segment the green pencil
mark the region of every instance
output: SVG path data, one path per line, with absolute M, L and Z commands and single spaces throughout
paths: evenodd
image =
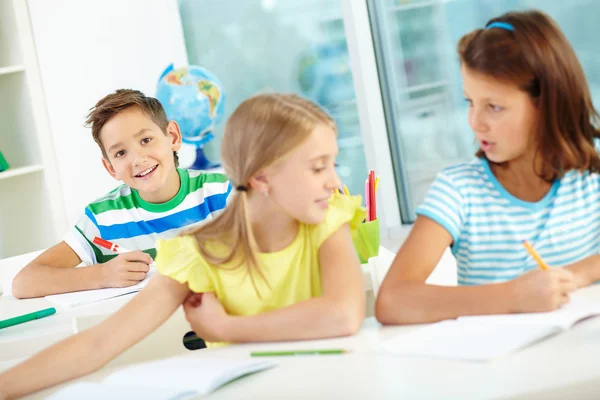
M 33 320 L 42 318 L 56 313 L 56 309 L 53 307 L 41 310 L 27 314 L 4 320 L 0 320 L 0 329 L 15 325 Z
M 250 352 L 252 357 L 260 357 L 283 356 L 288 356 L 311 355 L 328 355 L 345 354 L 351 352 L 344 349 L 317 349 L 315 350 L 300 350 L 278 351 Z

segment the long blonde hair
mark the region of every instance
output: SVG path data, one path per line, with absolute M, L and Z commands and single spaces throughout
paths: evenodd
M 247 204 L 248 193 L 253 190 L 249 185 L 249 179 L 264 169 L 279 161 L 307 140 L 317 126 L 323 124 L 336 131 L 335 123 L 330 116 L 315 104 L 294 94 L 280 94 L 271 93 L 257 95 L 246 100 L 240 104 L 230 117 L 226 125 L 221 146 L 221 158 L 226 174 L 230 179 L 235 192 L 231 195 L 227 206 L 219 216 L 192 232 L 197 240 L 201 254 L 210 263 L 217 267 L 235 260 L 234 269 L 245 265 L 255 288 L 260 297 L 253 275 L 253 270 L 269 285 L 258 265 L 257 256 L 257 246 L 250 222 Z M 208 251 L 207 242 L 216 240 L 224 243 L 230 250 L 223 256 L 218 256 Z

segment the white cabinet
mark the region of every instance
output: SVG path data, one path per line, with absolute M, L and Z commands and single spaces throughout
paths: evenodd
M 27 7 L 25 0 L 0 0 L 0 149 L 10 166 L 8 170 L 0 172 L 0 259 L 46 247 L 56 242 L 66 229 L 65 212 L 54 157 L 53 144 L 48 126 L 46 112 L 31 32 Z

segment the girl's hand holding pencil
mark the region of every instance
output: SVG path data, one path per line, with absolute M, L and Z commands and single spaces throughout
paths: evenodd
M 541 257 L 526 240 L 523 244 L 529 254 L 536 262 L 540 268 L 531 271 L 507 283 L 509 290 L 507 291 L 509 300 L 514 300 L 514 304 L 511 308 L 510 312 L 543 312 L 555 310 L 569 301 L 569 293 L 577 289 L 574 273 L 564 268 L 550 268 Z
M 573 273 L 565 268 L 550 268 L 541 257 L 526 240 L 523 244 L 528 253 L 535 261 L 539 268 L 531 271 L 505 284 L 510 288 L 507 292 L 509 300 L 514 300 L 510 312 L 544 312 L 554 310 L 569 302 L 569 294 L 577 288 Z
M 576 289 L 573 273 L 566 269 L 562 268 L 552 268 L 548 270 L 535 269 L 513 280 L 505 283 L 507 284 L 506 298 L 510 305 L 510 312 L 522 313 L 545 312 L 552 311 L 569 302 L 569 294 Z

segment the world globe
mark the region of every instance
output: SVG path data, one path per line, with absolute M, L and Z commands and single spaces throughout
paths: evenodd
M 348 53 L 345 42 L 335 42 L 308 47 L 299 58 L 297 79 L 303 94 L 327 109 L 335 108 L 342 104 L 353 100 L 355 96 Z
M 215 75 L 203 67 L 191 65 L 175 69 L 171 63 L 161 75 L 158 82 L 156 97 L 161 103 L 169 119 L 177 122 L 181 131 L 183 142 L 196 146 L 196 158 L 191 168 L 196 169 L 209 169 L 219 166 L 207 159 L 203 151 L 202 146 L 214 138 L 213 131 L 223 117 L 225 106 L 225 94 L 221 83 Z

